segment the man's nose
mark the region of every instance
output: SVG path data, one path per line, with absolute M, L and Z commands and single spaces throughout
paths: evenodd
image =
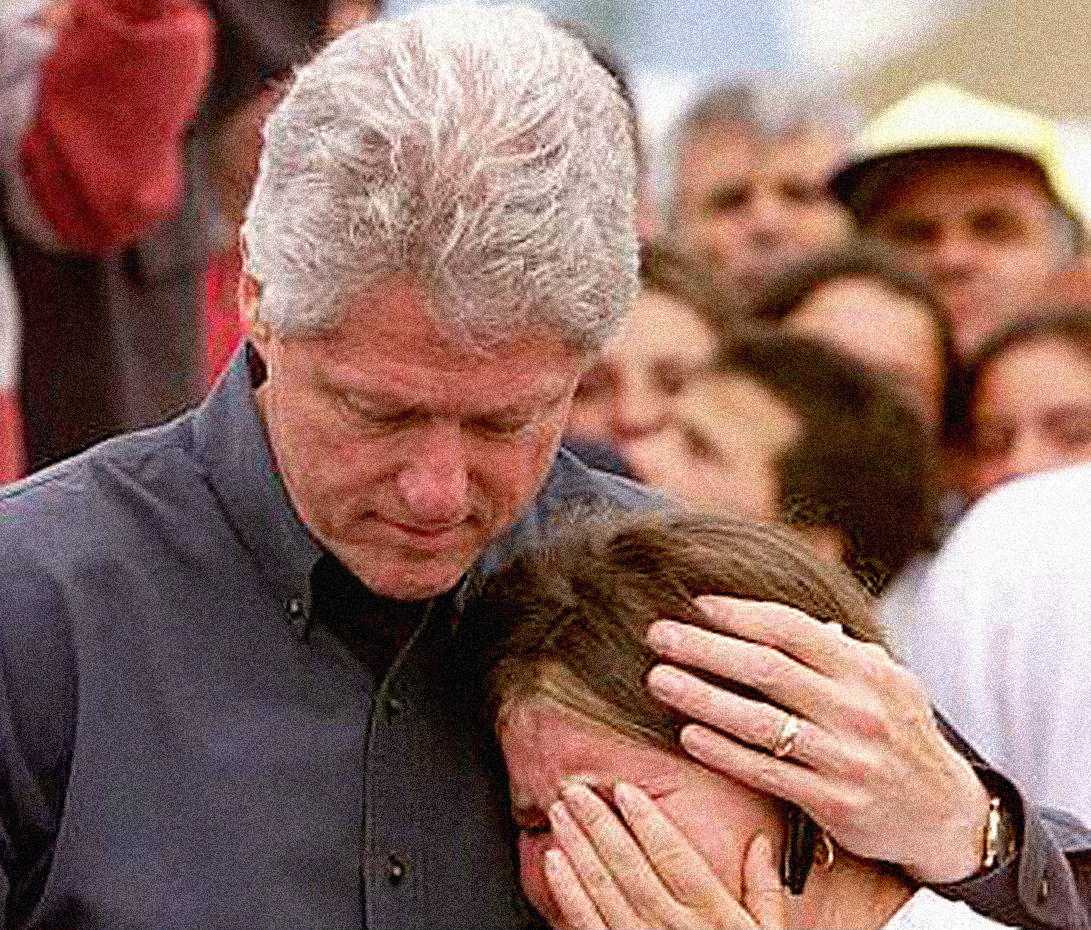
M 940 235 L 933 244 L 929 260 L 935 274 L 943 278 L 952 279 L 961 278 L 973 271 L 979 261 L 979 248 L 971 236 L 959 230 L 949 230 Z
M 455 422 L 431 422 L 420 427 L 416 435 L 409 441 L 405 461 L 397 475 L 397 487 L 406 511 L 406 517 L 414 526 L 424 529 L 439 527 L 459 522 L 468 516 L 469 506 L 467 466 L 461 426 Z
M 1049 470 L 1065 463 L 1064 457 L 1039 430 L 1031 428 L 1020 431 L 1004 463 L 1003 480 L 1007 481 L 1014 478 Z
M 787 215 L 784 203 L 774 192 L 755 192 L 750 204 L 747 216 L 750 238 L 766 248 L 776 247 L 785 239 Z

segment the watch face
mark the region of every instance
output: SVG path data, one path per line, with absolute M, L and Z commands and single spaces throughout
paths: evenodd
M 1009 862 L 1015 855 L 1017 846 L 1014 826 L 1010 812 L 1004 804 L 1001 796 L 997 795 L 991 798 L 985 836 L 982 864 L 983 870 L 992 870 Z

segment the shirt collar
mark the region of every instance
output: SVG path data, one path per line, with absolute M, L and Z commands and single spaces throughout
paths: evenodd
M 197 459 L 203 464 L 205 476 L 235 532 L 249 550 L 286 609 L 309 616 L 311 608 L 310 574 L 323 551 L 296 515 L 274 461 L 258 411 L 254 389 L 251 347 L 245 343 L 233 356 L 227 370 L 194 416 L 194 440 Z

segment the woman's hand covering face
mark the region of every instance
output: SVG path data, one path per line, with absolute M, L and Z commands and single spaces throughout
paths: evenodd
M 978 871 L 990 798 L 968 762 L 941 736 L 922 683 L 878 646 L 852 640 L 835 624 L 825 624 L 784 605 L 706 596 L 696 602 L 708 619 L 708 629 L 673 621 L 659 621 L 649 629 L 649 641 L 667 663 L 652 668 L 647 686 L 660 699 L 697 721 L 682 728 L 684 748 L 702 763 L 756 789 L 799 805 L 845 849 L 861 857 L 898 863 L 915 879 L 928 883 L 956 882 Z M 752 687 L 786 710 L 739 696 L 680 669 L 680 665 Z M 795 729 L 788 752 L 778 759 L 770 751 Z M 789 711 L 799 722 L 785 731 Z
M 608 928 L 686 928 L 781 928 L 787 925 L 787 901 L 767 838 L 759 834 L 750 844 L 744 863 L 742 903 L 738 903 L 685 837 L 641 790 L 621 781 L 615 785 L 612 798 L 616 811 L 587 785 L 574 781 L 566 785 L 548 815 L 557 846 L 545 853 L 545 871 L 550 890 L 567 930 L 604 930 Z

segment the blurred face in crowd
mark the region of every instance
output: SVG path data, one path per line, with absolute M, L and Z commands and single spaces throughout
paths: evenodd
M 1048 337 L 1015 345 L 994 357 L 980 375 L 971 413 L 972 451 L 969 492 L 974 499 L 1013 477 L 1091 461 L 1091 347 L 1058 337 Z
M 759 831 L 773 838 L 783 835 L 782 817 L 773 800 L 681 756 L 633 740 L 534 697 L 519 701 L 500 722 L 499 737 L 510 779 L 513 816 L 519 830 L 518 849 L 521 884 L 531 903 L 554 928 L 565 926 L 547 885 L 543 865 L 545 852 L 558 846 L 548 819 L 548 810 L 558 799 L 563 779 L 577 779 L 608 796 L 618 779 L 641 788 L 685 836 L 734 895 L 740 895 L 745 847 Z
M 716 339 L 710 326 L 701 315 L 679 299 L 659 291 L 645 289 L 639 295 L 626 319 L 622 331 L 599 361 L 581 380 L 572 408 L 566 432 L 575 437 L 610 442 L 624 455 L 630 444 L 662 430 L 669 417 L 673 400 L 696 377 L 708 369 L 716 353 Z
M 779 493 L 778 463 L 797 441 L 803 426 L 798 414 L 764 385 L 745 375 L 716 373 L 699 379 L 677 399 L 671 424 L 657 435 L 629 448 L 629 462 L 638 476 L 693 507 L 753 521 L 772 522 L 779 519 Z
M 860 276 L 849 276 L 826 283 L 817 289 L 783 321 L 782 328 L 787 332 L 821 342 L 855 361 L 890 384 L 932 430 L 938 430 L 942 422 L 945 385 L 945 365 L 940 334 L 934 316 L 926 306 L 879 281 Z
M 940 154 L 908 170 L 886 192 L 884 202 L 867 228 L 895 253 L 903 267 L 925 275 L 950 313 L 960 354 L 969 353 L 1000 325 L 1011 320 L 1043 298 L 1055 272 L 1073 262 L 1073 250 L 1061 214 L 1047 188 L 1039 169 L 1025 159 L 989 151 Z
M 426 599 L 451 589 L 486 546 L 521 515 L 539 489 L 552 462 L 583 359 L 559 340 L 519 338 L 489 354 L 452 344 L 431 319 L 428 295 L 410 279 L 397 275 L 356 301 L 337 330 L 323 336 L 280 338 L 259 325 L 252 338 L 269 374 L 257 391 L 259 407 L 276 463 L 296 512 L 315 538 L 377 594 L 404 600 Z M 246 277 L 241 301 L 252 319 L 258 285 Z
M 681 252 L 722 274 L 726 284 L 746 302 L 754 302 L 773 277 L 793 263 L 843 242 L 851 226 L 846 211 L 827 193 L 827 179 L 843 154 L 843 140 L 832 133 L 808 130 L 764 140 L 748 127 L 726 123 L 697 128 L 681 143 L 671 232 Z
M 384 4 L 383 0 L 330 0 L 327 9 L 324 37 L 328 40 L 337 38 L 361 22 L 376 19 L 382 14 Z

